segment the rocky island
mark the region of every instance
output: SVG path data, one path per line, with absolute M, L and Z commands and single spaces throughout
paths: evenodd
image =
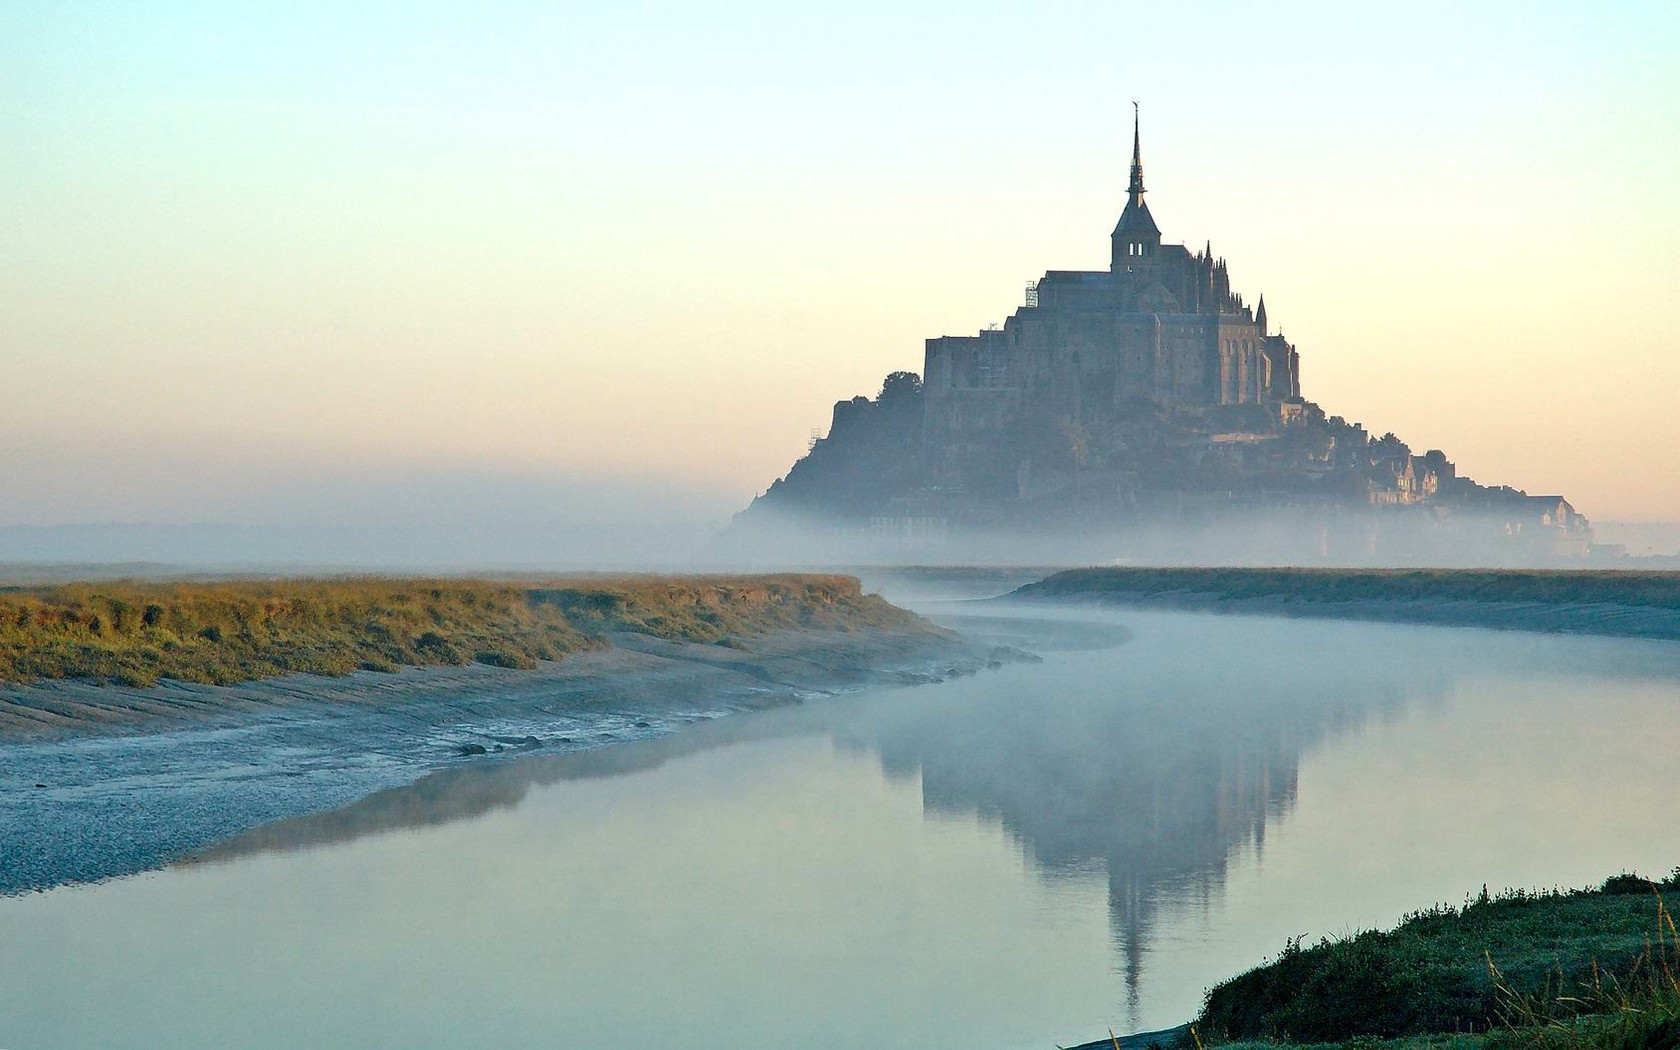
M 1002 323 L 977 334 L 927 339 L 922 372 L 889 374 L 877 396 L 838 401 L 827 434 L 735 520 L 731 534 L 739 550 L 795 534 L 803 551 L 814 544 L 836 558 L 1074 562 L 1119 559 L 1196 563 L 1318 563 L 1421 562 L 1453 565 L 1530 563 L 1585 558 L 1593 541 L 1589 523 L 1562 494 L 1536 495 L 1463 477 L 1443 450 L 1415 450 L 1394 433 L 1376 435 L 1303 397 L 1302 355 L 1269 318 L 1263 295 L 1251 305 L 1236 289 L 1226 260 L 1211 248 L 1166 243 L 1146 201 L 1140 139 L 1136 126 L 1126 204 L 1110 237 L 1110 267 L 1100 271 L 1050 271 L 1028 286 L 1024 303 Z

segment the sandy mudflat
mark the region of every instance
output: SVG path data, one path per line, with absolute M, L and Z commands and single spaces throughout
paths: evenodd
M 614 646 L 527 671 L 481 666 L 405 669 L 393 674 L 358 672 L 338 679 L 297 675 L 227 687 L 174 684 L 139 689 L 61 681 L 0 690 L 0 894 L 145 871 L 266 823 L 335 808 L 439 770 L 519 754 L 561 754 L 658 737 L 728 713 L 797 702 L 806 697 L 880 685 L 915 684 L 971 672 L 1012 654 L 979 649 L 943 632 L 870 630 L 783 632 L 749 640 L 750 649 L 676 643 L 632 635 L 613 638 Z
M 498 709 L 556 713 L 577 705 L 668 706 L 675 698 L 708 696 L 720 707 L 759 706 L 793 698 L 797 693 L 920 680 L 974 664 L 979 656 L 951 637 L 928 632 L 906 633 L 861 630 L 849 632 L 779 632 L 751 640 L 747 649 L 670 642 L 639 635 L 615 635 L 611 649 L 575 654 L 526 672 L 475 664 L 458 667 L 403 668 L 395 673 L 361 671 L 339 678 L 297 674 L 225 687 L 169 681 L 146 689 L 71 680 L 0 686 L 0 740 L 18 741 L 68 733 L 106 733 L 165 729 L 185 722 L 231 721 L 304 705 L 399 709 L 404 715 L 481 715 Z

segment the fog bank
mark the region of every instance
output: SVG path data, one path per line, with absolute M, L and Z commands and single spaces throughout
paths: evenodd
M 0 522 L 0 563 L 159 563 L 198 570 L 267 568 L 279 571 L 676 569 L 692 564 L 703 545 L 725 524 L 739 497 L 645 479 L 618 480 L 491 472 L 414 472 L 379 476 L 349 471 L 305 480 L 251 479 L 241 497 L 221 504 L 217 518 L 197 521 L 168 514 L 168 504 L 156 504 L 150 521 Z

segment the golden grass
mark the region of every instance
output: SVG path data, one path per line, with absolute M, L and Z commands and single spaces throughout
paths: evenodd
M 297 672 L 340 675 L 359 669 L 393 671 L 402 666 L 482 663 L 521 668 L 606 644 L 614 632 L 631 632 L 686 642 L 740 644 L 738 639 L 783 629 L 917 628 L 921 621 L 875 596 L 864 595 L 855 578 L 823 575 L 570 578 L 483 580 L 366 577 L 198 582 L 110 582 L 0 588 L 0 683 L 71 677 L 146 686 L 165 678 L 221 685 Z

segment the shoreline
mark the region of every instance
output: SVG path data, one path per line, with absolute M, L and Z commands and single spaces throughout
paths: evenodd
M 777 630 L 728 648 L 622 632 L 609 636 L 610 645 L 524 669 L 481 664 L 400 667 L 392 671 L 356 670 L 340 676 L 296 673 L 225 685 L 166 680 L 151 686 L 131 686 L 80 679 L 48 680 L 25 684 L 0 683 L 0 745 L 166 732 L 193 727 L 235 727 L 262 715 L 312 712 L 337 707 L 397 711 L 414 702 L 459 702 L 463 715 L 477 714 L 474 704 L 528 706 L 545 713 L 557 712 L 546 696 L 567 703 L 590 702 L 617 692 L 653 705 L 661 689 L 692 687 L 695 676 L 717 678 L 713 684 L 731 705 L 746 705 L 754 689 L 802 688 L 820 692 L 850 685 L 915 684 L 932 672 L 895 661 L 937 663 L 940 652 L 971 661 L 975 658 L 955 636 L 939 632 L 860 628 L 848 631 Z
M 1680 573 L 1622 573 L 1582 571 L 1231 569 L 1082 569 L 1058 573 L 999 598 L 1035 603 L 1072 603 L 1221 614 L 1312 618 L 1672 641 L 1680 641 Z
M 1027 656 L 1010 649 L 979 647 L 943 631 L 865 628 L 848 631 L 776 631 L 747 641 L 751 648 L 730 648 L 633 635 L 613 638 L 613 646 L 524 670 L 477 665 L 404 669 L 394 674 L 363 671 L 336 678 L 296 674 L 230 686 L 172 684 L 140 688 L 59 683 L 0 689 L 3 700 L 33 689 L 32 702 L 87 709 L 59 715 L 74 725 L 0 741 L 0 896 L 42 890 L 152 871 L 274 821 L 339 809 L 384 789 L 409 785 L 429 773 L 525 755 L 573 753 L 666 736 L 725 715 L 798 703 L 805 698 L 938 681 Z

